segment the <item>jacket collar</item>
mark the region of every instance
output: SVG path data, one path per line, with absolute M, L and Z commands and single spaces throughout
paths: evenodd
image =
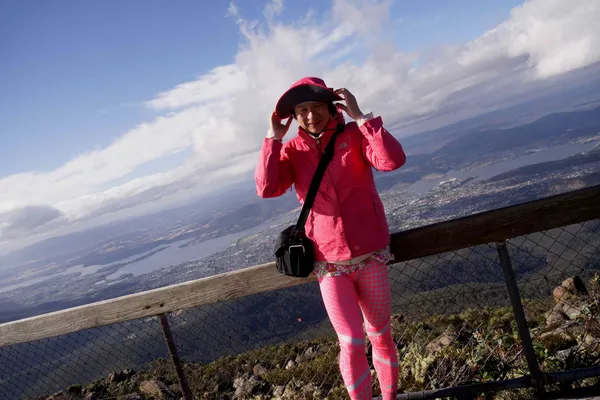
M 335 116 L 331 117 L 323 132 L 318 136 L 314 136 L 310 134 L 305 130 L 299 126 L 298 134 L 303 140 L 309 143 L 314 143 L 316 138 L 318 137 L 321 142 L 326 144 L 336 130 L 338 124 L 345 124 L 345 120 L 341 112 Z

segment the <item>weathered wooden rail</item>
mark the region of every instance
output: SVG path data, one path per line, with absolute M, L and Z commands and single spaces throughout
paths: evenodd
M 171 312 L 311 282 L 314 278 L 303 279 L 286 277 L 277 273 L 273 262 L 232 272 L 68 309 L 11 322 L 0 324 L 0 347 L 52 337 L 90 328 L 136 319 L 160 315 Z M 391 248 L 397 262 L 405 261 L 488 243 L 501 242 L 511 238 L 600 218 L 600 185 L 572 192 L 479 214 L 393 234 L 391 238 Z M 540 379 L 547 381 L 551 378 L 535 369 L 530 376 L 504 382 L 494 382 L 473 387 L 441 389 L 444 394 L 472 393 L 511 387 L 536 387 L 542 393 L 544 384 Z M 440 390 L 402 395 L 398 398 L 433 398 L 440 395 Z M 525 344 L 531 343 L 527 327 L 520 327 L 521 338 Z M 510 265 L 503 265 L 506 274 L 512 270 Z M 585 374 L 599 375 L 597 368 Z M 513 305 L 517 316 L 520 303 Z M 558 375 L 552 379 L 560 380 L 562 376 Z M 508 286 L 509 292 L 517 288 Z

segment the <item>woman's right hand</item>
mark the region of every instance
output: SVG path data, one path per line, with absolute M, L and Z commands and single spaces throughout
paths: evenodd
M 289 117 L 285 124 L 282 123 L 283 120 L 278 116 L 276 112 L 273 112 L 271 116 L 270 123 L 270 130 L 274 138 L 281 141 L 289 129 L 290 126 L 293 119 L 293 117 Z

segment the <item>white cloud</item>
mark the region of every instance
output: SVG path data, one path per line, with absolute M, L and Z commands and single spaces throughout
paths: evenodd
M 264 15 L 267 20 L 268 21 L 272 21 L 274 17 L 275 17 L 280 14 L 283 10 L 283 0 L 270 0 L 272 1 L 268 1 L 264 8 Z
M 106 148 L 79 155 L 53 171 L 20 173 L 0 179 L 0 212 L 13 212 L 29 205 L 46 206 L 60 214 L 61 224 L 81 221 L 128 209 L 132 211 L 153 201 L 162 204 L 184 193 L 190 196 L 213 189 L 254 169 L 257 151 L 268 125 L 268 118 L 279 95 L 293 82 L 303 76 L 322 76 L 330 86 L 350 88 L 358 98 L 362 108 L 382 115 L 388 124 L 421 117 L 469 102 L 476 103 L 483 95 L 488 100 L 509 90 L 499 82 L 517 83 L 559 75 L 600 61 L 600 26 L 595 19 L 600 13 L 600 2 L 593 0 L 531 0 L 512 10 L 508 20 L 469 43 L 428 54 L 406 53 L 390 42 L 389 1 L 353 0 L 334 0 L 329 15 L 317 17 L 310 12 L 291 25 L 276 20 L 283 10 L 283 1 L 271 0 L 264 7 L 265 22 L 245 20 L 233 2 L 228 11 L 245 39 L 232 64 L 217 66 L 194 81 L 181 83 L 172 89 L 158 94 L 146 103 L 149 108 L 165 114 L 132 129 Z M 191 149 L 193 154 L 180 166 L 168 171 L 127 180 L 137 168 L 149 162 Z M 1 221 L 0 244 L 7 239 L 7 221 Z M 27 236 L 27 229 L 13 230 L 23 237 Z M 125 183 L 112 185 L 116 181 Z
M 246 89 L 248 84 L 246 75 L 235 65 L 218 66 L 205 75 L 194 81 L 181 84 L 173 89 L 166 92 L 160 93 L 152 100 L 147 103 L 149 106 L 157 110 L 166 109 L 175 109 L 187 106 L 191 104 L 198 104 L 233 97 L 238 93 Z
M 564 0 L 531 0 L 512 10 L 510 19 L 468 45 L 461 55 L 461 64 L 467 67 L 474 64 L 508 57 L 513 58 L 523 56 L 527 58 L 527 63 L 533 73 L 534 78 L 541 79 L 565 73 L 600 61 L 600 25 L 597 20 L 600 15 L 600 2 L 593 0 L 583 0 L 575 2 Z

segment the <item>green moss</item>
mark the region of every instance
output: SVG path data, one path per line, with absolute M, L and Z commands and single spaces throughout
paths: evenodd
M 557 334 L 551 334 L 537 340 L 543 347 L 544 347 L 548 354 L 554 354 L 558 351 L 567 349 L 573 346 L 577 345 L 577 341 L 573 338 L 567 335 Z

